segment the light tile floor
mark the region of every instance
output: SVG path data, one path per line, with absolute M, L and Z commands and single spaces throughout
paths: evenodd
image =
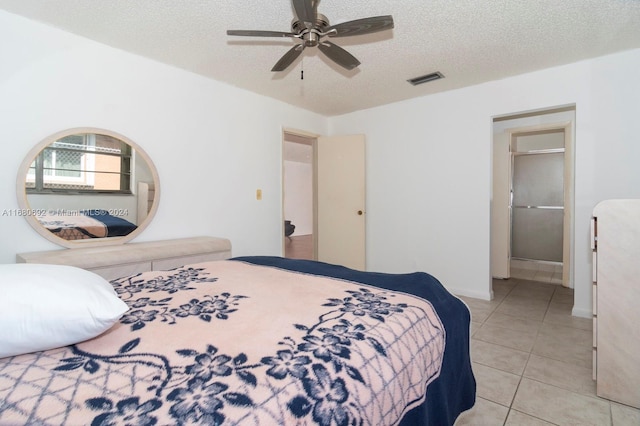
M 563 267 L 562 264 L 557 264 L 533 261 L 529 261 L 516 259 L 511 259 L 510 264 L 510 276 L 514 278 L 544 282 L 555 284 L 562 284 Z
M 495 299 L 491 301 L 462 297 L 472 311 L 471 352 L 474 371 L 477 382 L 477 398 L 475 407 L 459 416 L 456 425 L 492 426 L 497 425 L 587 425 L 640 426 L 640 410 L 597 397 L 595 383 L 592 379 L 592 319 L 572 317 L 573 291 L 555 284 L 513 278 L 508 280 L 494 280 L 493 285 Z

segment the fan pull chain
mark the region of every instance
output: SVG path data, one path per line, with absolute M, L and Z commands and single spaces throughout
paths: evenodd
M 305 92 L 304 73 L 304 56 L 300 61 L 300 79 L 301 81 L 299 85 L 300 95 L 301 99 L 305 97 Z

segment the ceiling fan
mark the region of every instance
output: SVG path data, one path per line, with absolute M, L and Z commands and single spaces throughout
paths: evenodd
M 290 32 L 250 30 L 228 30 L 226 35 L 235 36 L 266 37 L 286 37 L 299 39 L 303 43 L 298 43 L 289 50 L 274 66 L 271 71 L 276 72 L 285 70 L 297 59 L 306 47 L 316 47 L 331 60 L 348 70 L 352 70 L 360 64 L 359 60 L 342 48 L 325 38 L 333 38 L 362 35 L 391 29 L 395 26 L 391 15 L 379 16 L 353 20 L 331 26 L 327 17 L 317 12 L 318 0 L 291 0 L 297 17 L 293 21 Z

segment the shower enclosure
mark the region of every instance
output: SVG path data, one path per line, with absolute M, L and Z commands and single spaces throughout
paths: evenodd
M 513 259 L 528 260 L 528 261 L 562 263 L 563 257 L 564 187 L 564 133 L 560 131 L 515 135 L 512 145 L 511 216 L 511 255 Z

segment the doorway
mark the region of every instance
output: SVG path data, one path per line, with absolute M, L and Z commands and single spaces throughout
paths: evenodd
M 285 258 L 314 260 L 316 258 L 314 238 L 314 192 L 313 188 L 314 164 L 314 145 L 317 138 L 296 133 L 285 131 L 283 138 L 283 209 L 284 219 L 283 252 Z
M 365 242 L 366 228 L 365 136 L 361 134 L 350 135 L 320 136 L 283 128 L 283 237 L 282 251 L 284 256 L 315 260 L 344 266 L 358 270 L 365 270 L 366 264 Z M 302 253 L 294 251 L 302 246 Z
M 575 105 L 545 110 L 497 117 L 493 119 L 493 179 L 491 203 L 491 273 L 494 278 L 508 279 L 527 267 L 531 269 L 525 278 L 535 280 L 535 270 L 542 270 L 538 277 L 545 277 L 540 281 L 553 282 L 568 287 L 573 287 L 573 213 L 574 200 L 573 184 Z M 562 175 L 562 183 L 551 201 L 545 198 L 531 199 L 531 185 L 546 188 L 549 184 L 541 180 L 549 171 L 543 172 L 537 167 L 550 161 L 555 164 L 554 173 Z M 556 224 L 545 231 L 549 238 L 536 241 L 540 227 L 547 227 L 550 221 Z M 526 184 L 519 194 L 514 193 L 514 181 Z M 514 232 L 513 225 L 523 225 L 527 233 Z M 539 220 L 536 226 L 527 221 L 531 218 Z

